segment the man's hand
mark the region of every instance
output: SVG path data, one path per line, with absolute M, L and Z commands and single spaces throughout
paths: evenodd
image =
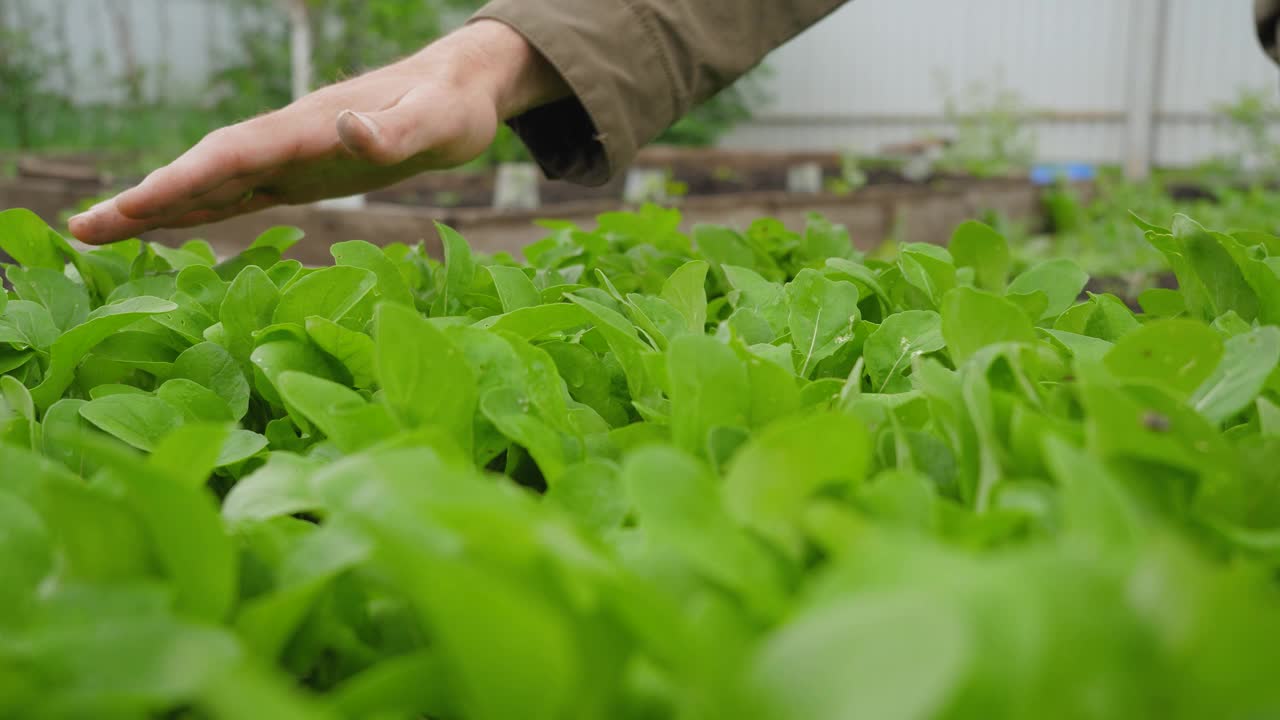
M 151 229 L 199 226 L 281 204 L 300 204 L 366 192 L 428 170 L 454 167 L 477 157 L 491 143 L 501 121 L 569 94 L 563 80 L 517 32 L 498 22 L 478 20 L 401 62 L 310 94 L 279 111 L 215 131 L 174 162 L 150 175 L 139 185 L 70 220 L 71 233 L 88 244 L 103 244 L 130 238 Z

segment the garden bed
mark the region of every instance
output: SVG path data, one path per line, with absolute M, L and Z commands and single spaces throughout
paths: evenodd
M 890 237 L 909 242 L 944 242 L 960 221 L 989 211 L 1035 228 L 1045 225 L 1040 188 L 1021 178 L 984 179 L 940 177 L 926 183 L 908 183 L 889 171 L 870 174 L 868 186 L 851 193 L 791 193 L 782 189 L 788 167 L 816 163 L 828 176 L 839 165 L 838 155 L 810 153 L 743 153 L 657 149 L 643 153 L 637 167 L 669 167 L 672 177 L 688 185 L 689 195 L 672 200 L 683 212 L 686 227 L 707 223 L 743 228 L 754 218 L 770 214 L 792 227 L 799 227 L 808 213 L 817 212 L 847 227 L 857 248 L 874 249 Z M 601 188 L 581 188 L 564 183 L 542 181 L 543 206 L 528 210 L 495 210 L 482 200 L 492 193 L 493 175 L 457 172 L 428 174 L 366 197 L 367 204 L 357 208 L 285 207 L 201 228 L 199 233 L 221 252 L 235 253 L 246 236 L 272 225 L 297 225 L 306 231 L 311 241 L 294 248 L 294 257 L 308 263 L 328 260 L 328 245 L 352 238 L 366 238 L 374 242 L 437 242 L 432 224 L 439 221 L 460 230 L 479 250 L 517 252 L 546 233 L 530 221 L 549 217 L 589 225 L 598 214 L 621 207 L 621 179 Z M 89 183 L 81 179 L 30 176 L 0 181 L 0 207 L 28 207 L 56 227 L 61 213 L 107 190 L 107 182 Z M 190 236 L 189 231 L 151 233 L 147 239 L 178 243 Z M 439 200 L 443 194 L 455 202 L 413 206 L 412 201 Z
M 602 229 L 557 235 L 529 250 L 527 264 L 477 255 L 451 230 L 442 263 L 416 249 L 343 242 L 321 268 L 280 259 L 300 237 L 287 230 L 240 238 L 241 255 L 223 259 L 201 242 L 176 249 L 130 243 L 78 252 L 27 211 L 0 212 L 0 246 L 19 261 L 4 271 L 15 291 L 0 295 L 0 638 L 0 717 L 113 717 L 464 718 L 557 717 L 807 719 L 858 717 L 1275 717 L 1280 695 L 1265 668 L 1280 666 L 1280 492 L 1272 469 L 1280 456 L 1280 279 L 1265 269 L 1275 250 L 1264 236 L 1215 234 L 1183 217 L 1147 237 L 1176 260 L 1197 252 L 1220 260 L 1179 268 L 1188 291 L 1165 291 L 1139 315 L 1104 297 L 1075 302 L 1089 278 L 1068 255 L 1014 269 L 1006 237 L 977 222 L 948 233 L 950 250 L 906 246 L 893 260 L 860 259 L 829 224 L 814 220 L 800 238 L 765 222 L 749 237 L 712 230 L 678 241 L 656 212 L 602 219 Z

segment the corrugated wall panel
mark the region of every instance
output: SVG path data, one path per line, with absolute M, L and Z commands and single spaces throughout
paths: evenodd
M 942 113 L 947 96 L 964 98 L 975 85 L 1015 91 L 1025 107 L 1051 115 L 1033 123 L 1043 159 L 1118 162 L 1125 152 L 1124 119 L 1129 82 L 1132 0 L 1078 0 L 1053 2 L 1018 0 L 856 0 L 769 58 L 772 72 L 765 81 L 773 101 L 761 110 L 757 121 L 733 133 L 726 143 L 735 146 L 793 148 L 844 147 L 864 151 L 945 129 Z M 1156 97 L 1155 159 L 1162 165 L 1194 162 L 1227 148 L 1220 121 L 1211 116 L 1218 105 L 1235 99 L 1244 88 L 1265 89 L 1274 98 L 1280 74 L 1260 52 L 1252 35 L 1251 0 L 1165 0 L 1164 61 Z M 87 100 L 118 99 L 123 66 L 111 22 L 112 12 L 128 12 L 138 58 L 152 73 L 147 91 L 190 96 L 203 90 L 222 53 L 232 46 L 237 17 L 221 0 L 24 0 L 47 17 L 63 8 L 78 93 Z M 167 67 L 167 82 L 161 87 L 159 69 Z
M 766 85 L 773 98 L 752 124 L 732 133 L 726 143 L 735 147 L 844 147 L 865 152 L 884 144 L 919 136 L 929 122 L 938 131 L 947 95 L 963 98 L 971 86 L 1004 87 L 1016 93 L 1026 108 L 1049 116 L 1033 123 L 1042 159 L 1120 162 L 1125 150 L 1125 114 L 1129 88 L 1131 19 L 1134 0 L 1076 0 L 1068 2 L 913 0 L 857 0 L 770 57 Z M 1165 60 L 1157 93 L 1155 148 L 1158 165 L 1196 162 L 1225 148 L 1221 122 L 1211 117 L 1218 104 L 1234 100 L 1244 88 L 1264 88 L 1274 95 L 1280 75 L 1260 51 L 1252 32 L 1251 0 L 1168 0 L 1163 39 Z
M 123 92 L 120 81 L 126 69 L 114 17 L 123 13 L 137 60 L 149 79 L 145 87 L 149 94 L 193 96 L 205 88 L 223 53 L 234 46 L 234 15 L 227 3 L 210 0 L 26 0 L 28 6 L 38 11 L 43 19 L 41 31 L 53 48 L 69 47 L 73 76 L 71 80 L 77 96 L 88 102 L 118 100 Z

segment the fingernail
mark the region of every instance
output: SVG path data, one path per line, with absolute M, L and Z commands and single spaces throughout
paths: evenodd
M 365 127 L 368 132 L 374 137 L 380 136 L 380 129 L 376 122 L 367 116 L 358 112 L 347 110 L 343 114 L 352 117 Z

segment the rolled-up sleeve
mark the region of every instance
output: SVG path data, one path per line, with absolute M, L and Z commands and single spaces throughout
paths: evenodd
M 494 0 L 473 17 L 502 21 L 524 36 L 559 72 L 573 93 L 569 98 L 530 111 L 508 121 L 549 176 L 587 185 L 601 185 L 630 163 L 638 150 L 694 107 L 750 70 L 768 53 L 843 4 L 846 0 L 525 0 Z
M 1258 38 L 1265 52 L 1275 61 L 1280 62 L 1280 52 L 1277 47 L 1278 35 L 1280 28 L 1280 0 L 1255 0 L 1255 27 Z

